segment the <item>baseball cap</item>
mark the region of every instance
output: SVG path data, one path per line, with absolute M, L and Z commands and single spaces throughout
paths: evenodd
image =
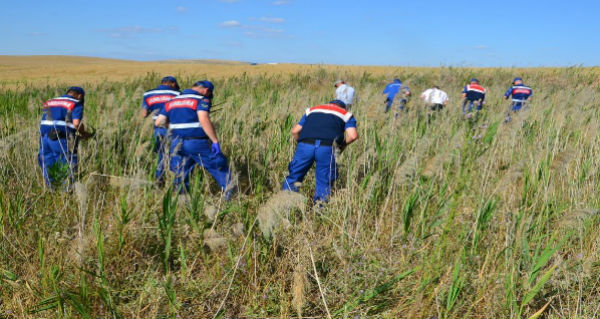
M 68 87 L 70 88 L 66 91 L 69 92 L 74 92 L 80 94 L 85 95 L 85 92 L 83 88 L 75 86 L 71 86 L 73 87 Z
M 519 81 L 523 81 L 521 77 L 516 77 L 513 79 L 513 83 Z
M 480 83 L 479 82 L 479 80 L 475 78 L 471 78 L 470 82 Z
M 346 108 L 346 104 L 343 101 L 339 100 L 333 100 L 328 103 L 330 104 L 334 104 L 339 106 L 343 108 Z
M 213 83 L 207 80 L 201 80 L 203 81 L 198 81 L 194 83 L 194 86 L 200 86 L 208 89 L 212 91 L 210 92 L 214 91 L 214 87 Z
M 162 78 L 161 83 L 170 82 L 175 84 L 175 89 L 178 90 L 179 90 L 179 86 L 176 78 L 172 76 L 166 76 Z
M 334 88 L 335 87 L 339 84 L 341 84 L 345 81 L 341 80 L 337 80 L 334 84 Z

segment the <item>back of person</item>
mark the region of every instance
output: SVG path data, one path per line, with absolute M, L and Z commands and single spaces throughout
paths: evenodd
M 165 103 L 169 101 L 180 94 L 180 92 L 166 85 L 160 85 L 156 88 L 148 91 L 144 93 L 143 100 L 143 107 L 152 115 L 152 119 L 156 119 L 158 113 L 162 107 L 164 107 Z
M 51 187 L 55 186 L 55 182 L 63 183 L 68 182 L 67 187 L 71 187 L 74 180 L 78 164 L 77 151 L 78 140 L 75 134 L 78 129 L 81 134 L 86 133 L 81 122 L 83 116 L 84 90 L 79 87 L 70 87 L 65 95 L 51 99 L 43 103 L 43 112 L 42 119 L 40 123 L 40 134 L 38 158 L 38 163 L 42 170 L 44 180 L 47 186 Z M 68 173 L 68 178 L 65 180 L 59 172 L 64 169 L 53 169 L 57 165 L 63 166 Z
M 51 132 L 57 132 L 62 136 L 66 137 L 66 134 L 71 134 L 75 132 L 75 128 L 71 122 L 73 118 L 80 119 L 83 112 L 83 106 L 79 100 L 75 99 L 68 95 L 63 95 L 63 96 L 51 99 L 47 101 L 43 104 L 43 111 L 42 120 L 40 124 L 40 133 L 43 135 L 48 134 Z
M 462 108 L 463 114 L 467 115 L 467 111 L 470 113 L 473 109 L 474 106 L 477 111 L 481 110 L 484 103 L 486 91 L 479 83 L 477 79 L 473 78 L 468 85 L 465 86 L 462 93 L 463 99 L 463 103 Z
M 485 96 L 486 90 L 478 83 L 471 83 L 467 85 L 466 85 L 464 89 L 463 93 L 466 94 L 465 98 L 470 101 L 474 101 L 483 100 Z
M 524 85 L 523 81 L 520 77 L 516 77 L 513 81 L 513 85 L 509 88 L 505 94 L 505 98 L 507 99 L 512 96 L 512 100 L 511 105 L 513 111 L 517 111 L 521 109 L 526 101 L 532 96 L 533 92 L 531 87 Z
M 301 142 L 309 140 L 321 140 L 326 145 L 332 145 L 334 141 L 340 145 L 343 141 L 346 123 L 352 116 L 352 114 L 343 108 L 333 104 L 326 104 L 312 107 L 306 110 L 304 121 L 301 121 L 303 128 L 299 135 L 298 141 Z
M 402 87 L 402 83 L 400 80 L 396 79 L 395 78 L 394 82 L 387 84 L 382 93 L 382 94 L 386 94 L 388 99 L 393 100 L 396 94 L 401 91 Z
M 358 137 L 356 129 L 356 121 L 352 114 L 346 110 L 346 104 L 339 100 L 333 100 L 327 104 L 319 105 L 307 109 L 297 125 L 292 128 L 291 134 L 298 143 L 294 157 L 288 166 L 289 172 L 283 183 L 282 190 L 298 191 L 298 183 L 302 182 L 309 169 L 315 164 L 315 180 L 316 186 L 313 201 L 327 202 L 334 182 L 337 178 L 336 148 L 341 152 L 349 144 L 355 141 Z
M 438 104 L 445 105 L 448 99 L 447 93 L 443 91 L 436 87 L 428 89 L 427 90 L 423 92 L 422 96 L 425 102 L 431 104 Z
M 386 105 L 385 112 L 387 113 L 390 109 L 397 95 L 400 93 L 401 97 L 400 102 L 398 106 L 399 110 L 404 110 L 408 100 L 407 98 L 411 95 L 410 89 L 406 86 L 402 84 L 401 80 L 395 78 L 394 81 L 386 86 L 383 91 L 382 94 L 386 95 L 386 102 L 385 100 Z M 394 116 L 397 117 L 398 113 Z
M 210 100 L 192 90 L 185 90 L 182 94 L 174 98 L 165 104 L 164 113 L 167 117 L 169 121 L 169 128 L 171 129 L 171 133 L 174 137 L 189 138 L 207 138 L 207 136 L 200 124 L 197 113 L 199 111 L 204 111 L 209 112 L 210 108 Z

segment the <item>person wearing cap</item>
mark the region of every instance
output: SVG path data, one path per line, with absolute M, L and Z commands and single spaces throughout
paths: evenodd
M 447 93 L 440 89 L 440 86 L 434 85 L 433 87 L 426 90 L 419 97 L 426 103 L 427 103 L 431 111 L 438 111 L 442 110 L 448 101 L 448 97 Z
M 327 202 L 329 198 L 333 184 L 337 177 L 337 168 L 334 147 L 339 147 L 340 151 L 344 150 L 346 146 L 354 142 L 358 137 L 355 118 L 346 108 L 345 103 L 339 100 L 333 100 L 327 104 L 319 105 L 306 109 L 305 113 L 297 125 L 292 128 L 291 134 L 298 143 L 294 156 L 288 167 L 290 172 L 283 182 L 283 190 L 298 192 L 298 187 L 311 167 L 316 161 L 316 188 L 313 201 Z
M 469 113 L 473 111 L 473 107 L 475 106 L 476 110 L 479 111 L 482 109 L 483 104 L 485 104 L 485 97 L 486 89 L 479 84 L 479 80 L 475 78 L 472 78 L 469 84 L 465 86 L 462 93 L 463 101 L 462 108 L 463 114 L 467 114 L 467 108 Z
M 90 133 L 85 131 L 84 124 L 82 123 L 83 115 L 85 91 L 80 87 L 69 87 L 65 95 L 51 99 L 42 104 L 42 119 L 40 125 L 40 132 L 38 162 L 42 170 L 43 177 L 46 185 L 51 188 L 67 182 L 69 189 L 74 180 L 77 169 L 78 161 L 77 149 L 79 136 L 90 136 Z
M 179 86 L 175 77 L 167 76 L 161 79 L 161 84 L 157 87 L 144 93 L 142 103 L 141 116 L 145 118 L 152 114 L 152 120 L 156 120 L 159 110 L 164 107 L 165 103 L 169 101 L 180 94 L 179 90 Z M 162 184 L 164 177 L 164 172 L 166 164 L 164 159 L 166 154 L 166 139 L 167 129 L 163 127 L 159 127 L 155 125 L 153 135 L 155 140 L 154 145 L 154 150 L 158 156 L 155 177 Z
M 399 107 L 400 111 L 404 110 L 406 105 L 411 94 L 409 87 L 402 84 L 401 79 L 395 78 L 392 83 L 387 84 L 382 93 L 382 94 L 386 95 L 386 107 L 385 112 L 387 113 L 390 109 L 394 102 L 396 95 L 400 94 L 401 97 Z M 395 116 L 398 117 L 398 111 Z
M 505 99 L 509 99 L 512 95 L 511 107 L 512 111 L 519 111 L 524 105 L 531 97 L 533 93 L 531 87 L 524 85 L 521 77 L 515 77 L 513 81 L 512 86 L 506 91 L 505 95 Z
M 182 94 L 165 103 L 155 121 L 156 126 L 164 127 L 169 124 L 171 144 L 170 149 L 170 168 L 175 174 L 174 187 L 182 194 L 189 190 L 189 175 L 196 165 L 204 167 L 214 178 L 223 191 L 227 191 L 225 195 L 227 200 L 233 195 L 231 189 L 227 189 L 231 181 L 230 170 L 225 156 L 221 151 L 220 145 L 213 125 L 209 116 L 214 85 L 209 80 L 195 82 L 192 88 L 184 90 Z
M 346 82 L 342 80 L 337 80 L 334 85 L 336 88 L 336 100 L 340 100 L 346 104 L 346 109 L 350 109 L 353 103 L 354 97 L 354 93 L 355 91 L 353 87 L 349 86 Z

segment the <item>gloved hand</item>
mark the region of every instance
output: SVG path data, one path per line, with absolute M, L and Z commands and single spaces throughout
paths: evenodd
M 211 152 L 215 154 L 217 154 L 221 153 L 221 151 L 220 146 L 218 142 L 214 143 L 212 143 L 211 148 Z

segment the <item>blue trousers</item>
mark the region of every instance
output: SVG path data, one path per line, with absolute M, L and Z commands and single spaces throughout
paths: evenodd
M 231 176 L 229 166 L 226 158 L 222 153 L 218 154 L 211 153 L 211 143 L 209 139 L 183 139 L 176 136 L 171 142 L 170 153 L 171 157 L 170 162 L 170 170 L 175 173 L 174 185 L 175 189 L 184 192 L 189 190 L 189 175 L 196 165 L 200 165 L 211 174 L 223 191 L 231 181 Z
M 468 113 L 464 110 L 468 107 L 468 112 L 472 112 L 473 110 L 474 105 L 476 101 L 466 100 L 464 100 L 462 107 L 463 114 L 464 114 Z M 476 107 L 477 112 L 478 111 L 482 110 L 482 106 L 480 102 Z
M 523 102 L 512 102 L 512 111 L 516 111 L 514 112 L 521 110 L 523 106 Z
M 283 190 L 288 190 L 296 192 L 299 190 L 294 183 L 303 181 L 306 174 L 316 161 L 316 189 L 313 199 L 315 202 L 319 200 L 324 202 L 328 201 L 334 181 L 337 179 L 338 172 L 333 147 L 320 145 L 320 141 L 318 139 L 314 145 L 303 143 L 298 143 L 296 151 L 292 160 L 289 164 L 289 174 L 285 179 L 283 186 Z
M 155 127 L 154 132 L 155 145 L 154 150 L 158 155 L 157 164 L 155 175 L 155 178 L 160 181 L 164 178 L 164 172 L 166 164 L 165 159 L 167 150 L 166 149 L 166 129 L 158 127 Z
M 386 107 L 385 112 L 387 113 L 390 109 L 393 104 L 393 102 L 394 98 L 386 98 Z M 399 110 L 404 110 L 405 106 L 407 102 L 407 99 L 403 98 L 404 99 L 401 99 L 399 106 Z
M 69 146 L 68 139 L 64 138 L 55 140 L 50 139 L 47 135 L 40 136 L 40 141 L 38 157 L 38 162 L 42 170 L 44 181 L 51 188 L 55 182 L 70 182 L 71 185 L 74 181 L 74 176 L 77 170 L 78 161 L 78 157 L 75 150 L 73 154 L 71 151 L 72 145 Z

